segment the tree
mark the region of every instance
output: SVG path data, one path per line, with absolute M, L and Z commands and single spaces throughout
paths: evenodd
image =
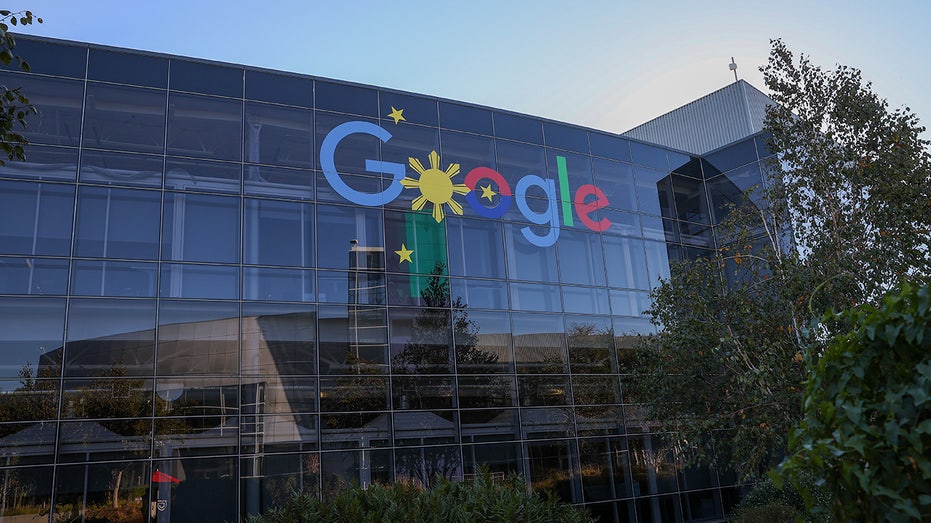
M 0 150 L 10 160 L 25 160 L 25 154 L 24 147 L 28 142 L 24 136 L 15 130 L 17 125 L 25 128 L 28 115 L 38 112 L 19 87 L 11 88 L 5 85 L 0 85 Z M 30 25 L 34 22 L 43 23 L 42 19 L 34 16 L 31 11 L 22 11 L 14 12 L 7 10 L 0 10 L 0 63 L 6 67 L 15 62 L 21 70 L 28 72 L 30 68 L 28 62 L 18 55 L 14 54 L 15 42 L 13 35 L 9 33 L 9 25 L 20 26 Z M 5 165 L 4 160 L 0 158 L 0 165 Z
M 905 284 L 901 291 L 887 295 L 879 307 L 867 304 L 842 314 L 856 328 L 833 339 L 821 358 L 811 363 L 806 387 L 803 417 L 790 438 L 790 455 L 780 467 L 776 480 L 788 479 L 795 484 L 811 476 L 831 494 L 835 502 L 830 508 L 836 521 L 929 521 L 931 517 L 931 407 L 931 287 Z
M 757 188 L 716 227 L 719 248 L 712 256 L 675 265 L 670 278 L 654 291 L 651 315 L 663 329 L 657 336 L 645 338 L 638 348 L 636 373 L 628 387 L 628 396 L 643 403 L 656 428 L 674 433 L 688 461 L 734 468 L 744 478 L 757 477 L 780 461 L 786 450 L 788 430 L 802 417 L 801 396 L 807 363 L 818 361 L 831 335 L 851 329 L 851 317 L 833 316 L 813 330 L 806 328 L 811 317 L 861 304 L 875 303 L 884 292 L 909 278 L 927 280 L 931 272 L 928 243 L 931 226 L 931 160 L 918 118 L 907 108 L 893 110 L 864 82 L 858 70 L 842 66 L 826 72 L 802 55 L 798 61 L 781 41 L 773 40 L 769 63 L 761 69 L 773 99 L 780 105 L 768 108 L 765 126 L 773 156 L 762 187 Z

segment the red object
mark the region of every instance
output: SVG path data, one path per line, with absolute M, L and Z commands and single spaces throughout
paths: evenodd
M 156 470 L 152 475 L 152 482 L 157 483 L 165 483 L 169 482 L 174 483 L 180 483 L 180 480 L 170 475 L 164 473 L 158 470 Z

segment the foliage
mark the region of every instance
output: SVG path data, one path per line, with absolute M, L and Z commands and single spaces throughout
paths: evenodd
M 0 85 L 0 150 L 10 160 L 25 160 L 24 146 L 28 143 L 25 137 L 15 130 L 17 125 L 25 127 L 27 116 L 38 112 L 19 87 L 9 87 L 5 85 Z M 14 12 L 7 10 L 0 10 L 0 64 L 7 66 L 15 62 L 18 67 L 24 71 L 30 71 L 28 62 L 14 53 L 15 39 L 9 32 L 10 25 L 17 26 L 31 25 L 33 22 L 42 23 L 42 19 L 34 16 L 31 11 L 24 11 Z M 0 165 L 5 165 L 4 161 L 0 158 Z
M 765 478 L 754 486 L 750 492 L 743 498 L 735 510 L 734 515 L 736 523 L 773 522 L 793 522 L 799 520 L 808 513 L 806 520 L 815 523 L 827 523 L 831 521 L 830 517 L 825 514 L 809 514 L 802 492 L 808 493 L 816 506 L 826 507 L 830 502 L 828 494 L 822 487 L 814 485 L 813 478 L 807 476 L 800 479 L 798 489 L 794 484 L 784 483 L 778 488 L 769 478 Z
M 322 501 L 313 493 L 296 493 L 281 507 L 270 510 L 264 515 L 250 518 L 250 523 L 285 523 L 311 521 L 320 522 L 402 522 L 407 523 L 430 522 L 444 523 L 534 521 L 577 523 L 593 521 L 584 509 L 561 502 L 551 495 L 543 497 L 529 492 L 525 483 L 519 476 L 513 476 L 502 482 L 495 482 L 486 470 L 472 481 L 456 482 L 441 478 L 432 487 L 421 489 L 410 484 L 398 483 L 386 486 L 376 484 L 364 489 L 356 487 L 345 490 Z
M 797 60 L 781 41 L 775 40 L 768 64 L 762 70 L 773 99 L 781 105 L 768 109 L 766 123 L 773 158 L 764 170 L 763 185 L 755 188 L 716 225 L 717 250 L 709 256 L 675 265 L 671 277 L 654 291 L 653 320 L 663 328 L 658 335 L 641 340 L 627 389 L 629 400 L 643 404 L 646 417 L 660 430 L 677 434 L 687 462 L 733 468 L 744 480 L 756 477 L 780 461 L 785 452 L 789 430 L 802 417 L 801 400 L 806 361 L 814 365 L 832 335 L 851 329 L 850 317 L 833 316 L 808 331 L 809 318 L 864 303 L 875 303 L 885 290 L 899 285 L 904 279 L 926 280 L 931 274 L 927 241 L 931 231 L 931 160 L 918 118 L 907 109 L 890 110 L 856 69 L 841 66 L 829 72 L 811 64 L 804 55 Z
M 851 332 L 836 336 L 820 359 L 811 363 L 805 391 L 804 416 L 790 438 L 790 455 L 779 469 L 776 480 L 787 478 L 796 483 L 807 475 L 813 476 L 837 501 L 831 508 L 838 521 L 931 521 L 931 354 L 931 287 L 905 284 L 900 292 L 887 295 L 879 308 L 866 304 L 841 314 L 857 327 Z

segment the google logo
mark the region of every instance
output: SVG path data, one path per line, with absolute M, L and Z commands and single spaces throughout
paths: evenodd
M 336 149 L 344 138 L 356 134 L 370 135 L 385 143 L 391 139 L 391 133 L 383 127 L 364 121 L 351 121 L 340 124 L 329 132 L 322 142 L 319 155 L 324 175 L 331 187 L 346 200 L 362 206 L 380 206 L 395 200 L 405 188 L 419 189 L 421 194 L 412 201 L 412 210 L 422 210 L 432 203 L 432 215 L 437 224 L 443 220 L 446 207 L 456 214 L 463 214 L 462 205 L 454 198 L 456 194 L 465 196 L 465 202 L 477 215 L 487 218 L 501 218 L 515 202 L 518 210 L 530 223 L 549 226 L 546 233 L 541 235 L 529 227 L 522 228 L 521 233 L 532 244 L 539 247 L 553 246 L 558 239 L 561 225 L 573 226 L 575 216 L 585 226 L 594 231 L 604 231 L 612 225 L 606 217 L 596 221 L 590 216 L 593 212 L 608 205 L 608 198 L 601 189 L 591 184 L 583 184 L 571 195 L 566 158 L 557 155 L 558 189 L 555 180 L 548 180 L 534 174 L 528 174 L 520 178 L 513 190 L 500 173 L 488 167 L 476 167 L 467 173 L 462 184 L 453 183 L 453 178 L 459 174 L 459 164 L 451 164 L 442 170 L 439 155 L 434 151 L 429 154 L 429 167 L 424 167 L 418 158 L 409 158 L 409 165 L 420 177 L 415 179 L 406 176 L 408 166 L 398 163 L 365 159 L 365 172 L 391 175 L 392 181 L 383 191 L 374 193 L 362 192 L 350 187 L 336 170 L 334 158 Z M 544 211 L 535 211 L 528 206 L 527 191 L 533 187 L 542 190 L 549 203 Z M 482 197 L 492 201 L 492 195 L 499 195 L 498 205 L 489 208 L 481 202 Z M 498 187 L 497 192 L 492 189 L 492 183 Z

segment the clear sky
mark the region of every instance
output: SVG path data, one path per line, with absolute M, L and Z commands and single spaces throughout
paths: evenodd
M 931 0 L 843 1 L 791 0 L 726 2 L 717 0 L 636 2 L 625 0 L 510 0 L 425 1 L 295 0 L 254 2 L 205 0 L 25 0 L 6 9 L 29 9 L 46 21 L 26 31 L 39 35 L 285 70 L 393 88 L 496 107 L 615 132 L 624 131 L 734 81 L 727 65 L 734 56 L 742 78 L 763 89 L 759 67 L 767 60 L 770 38 L 782 38 L 794 51 L 807 53 L 813 62 L 829 68 L 838 63 L 858 67 L 893 107 L 908 105 L 929 125 L 931 114 Z

